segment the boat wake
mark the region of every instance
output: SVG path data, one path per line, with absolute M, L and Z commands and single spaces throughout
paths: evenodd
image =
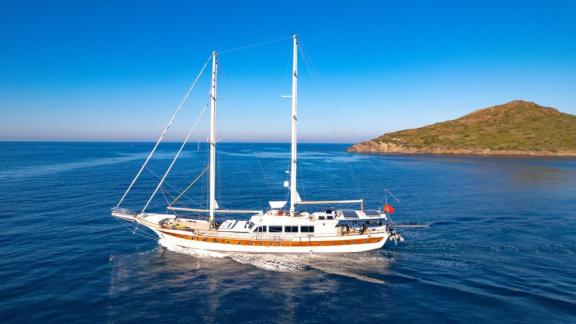
M 262 254 L 234 254 L 229 257 L 239 263 L 251 265 L 257 268 L 270 271 L 285 272 L 296 272 L 306 270 L 307 267 L 305 263 L 301 262 L 301 257 L 293 255 L 286 255 L 282 256 Z
M 366 282 L 381 284 L 387 284 L 384 280 L 373 277 L 373 275 L 382 275 L 386 273 L 391 265 L 392 261 L 376 251 L 367 253 L 348 255 L 350 254 L 332 255 L 311 255 L 306 261 L 308 266 L 313 269 L 329 274 L 347 277 Z
M 328 274 L 347 277 L 367 282 L 381 284 L 387 284 L 384 280 L 375 277 L 372 275 L 385 274 L 391 264 L 392 260 L 385 257 L 378 252 L 373 252 L 351 255 L 334 255 L 330 254 L 322 255 L 317 254 L 303 255 L 248 254 L 240 253 L 223 253 L 204 250 L 193 249 L 180 246 L 165 240 L 160 239 L 159 244 L 170 251 L 187 255 L 198 258 L 216 258 L 220 259 L 227 258 L 238 263 L 252 266 L 259 269 L 267 271 L 292 273 L 313 270 L 319 271 Z
M 34 166 L 21 167 L 17 169 L 1 170 L 0 173 L 0 180 L 4 181 L 25 178 L 31 178 L 62 173 L 79 169 L 91 168 L 130 162 L 146 159 L 146 154 L 142 153 L 136 153 L 134 154 L 124 154 L 114 157 L 98 158 L 64 163 L 46 164 Z M 171 159 L 174 153 L 165 152 L 155 154 L 154 160 L 160 160 Z M 191 156 L 192 152 L 187 154 L 182 154 L 182 156 Z
M 160 239 L 158 242 L 160 245 L 173 252 L 184 254 L 199 258 L 224 258 L 228 256 L 228 254 L 211 251 L 187 248 L 170 242 L 163 239 Z
M 381 274 L 389 268 L 391 261 L 387 259 L 379 253 L 352 256 L 346 255 L 277 255 L 255 254 L 235 254 L 230 256 L 231 259 L 239 263 L 251 265 L 263 270 L 281 272 L 297 272 L 309 270 L 315 270 L 327 274 L 343 276 L 371 283 L 386 284 L 385 281 L 371 276 L 368 274 Z

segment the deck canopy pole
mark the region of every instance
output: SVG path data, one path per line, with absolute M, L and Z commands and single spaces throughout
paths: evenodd
M 232 210 L 218 209 L 214 211 L 215 213 L 230 214 L 261 214 L 264 212 L 261 210 Z M 203 213 L 210 212 L 210 210 L 193 208 L 178 207 L 174 207 L 170 206 L 166 208 L 169 210 L 176 211 L 182 211 L 199 213 Z
M 362 207 L 361 209 L 363 210 L 364 199 L 358 199 L 356 200 L 329 200 L 309 201 L 298 201 L 297 204 L 304 205 L 311 205 L 332 204 L 348 204 L 357 203 L 361 205 Z
M 213 225 L 216 206 L 215 187 L 216 183 L 215 178 L 216 170 L 216 117 L 217 83 L 217 55 L 216 51 L 213 51 L 212 56 L 212 74 L 211 81 L 210 104 L 210 154 L 209 177 L 209 223 Z
M 293 35 L 293 60 L 292 83 L 292 88 L 291 105 L 292 109 L 291 118 L 291 164 L 290 175 L 291 179 L 290 184 L 290 215 L 294 217 L 295 211 L 295 206 L 298 200 L 297 185 L 297 83 L 298 75 L 297 71 L 298 57 L 298 43 L 297 36 Z

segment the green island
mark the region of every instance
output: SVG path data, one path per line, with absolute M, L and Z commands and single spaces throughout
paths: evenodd
M 576 156 L 576 116 L 560 112 L 556 109 L 521 100 L 516 100 L 504 104 L 478 110 L 457 119 L 438 123 L 419 128 L 399 131 L 385 134 L 375 139 L 360 143 L 347 148 L 347 152 L 364 153 L 403 154 L 441 154 L 464 155 L 501 156 L 563 156 L 567 157 Z

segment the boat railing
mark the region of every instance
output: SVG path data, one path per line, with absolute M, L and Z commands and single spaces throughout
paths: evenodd
M 279 233 L 275 233 L 271 235 L 267 233 L 243 233 L 241 234 L 237 233 L 236 235 L 242 236 L 243 238 L 256 240 L 270 240 L 280 242 L 305 240 L 307 241 L 313 238 L 325 238 L 339 236 L 351 236 L 366 235 L 387 233 L 387 228 L 382 230 L 368 231 L 364 232 L 355 230 L 352 230 L 349 232 L 333 234 L 327 233 L 313 233 L 302 235 L 288 235 Z M 228 233 L 224 232 L 210 231 L 198 231 L 197 235 L 207 237 L 225 237 Z

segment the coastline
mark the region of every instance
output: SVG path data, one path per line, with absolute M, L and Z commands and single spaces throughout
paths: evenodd
M 511 150 L 474 149 L 461 149 L 439 148 L 415 148 L 407 147 L 392 143 L 385 143 L 363 142 L 346 148 L 347 153 L 370 154 L 408 155 L 426 155 L 449 156 L 464 156 L 487 157 L 492 157 L 543 158 L 576 158 L 576 151 L 533 151 Z

